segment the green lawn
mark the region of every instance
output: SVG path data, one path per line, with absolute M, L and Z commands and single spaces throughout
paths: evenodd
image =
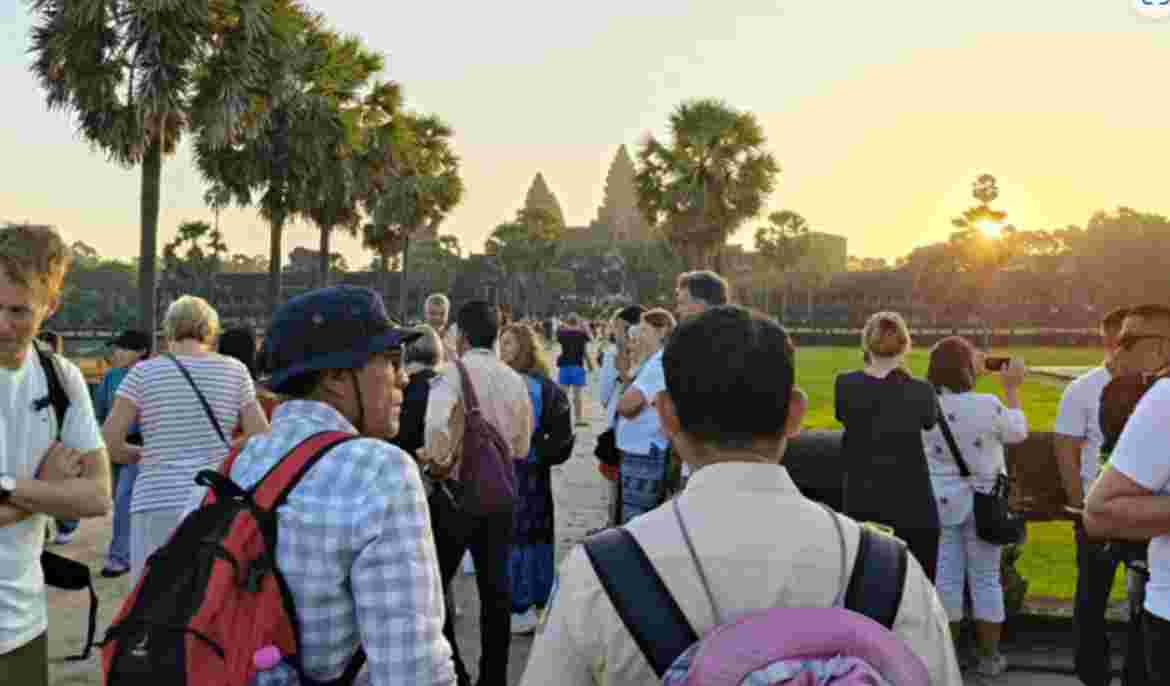
M 1075 589 L 1075 550 L 1071 522 L 1035 523 L 1029 526 L 1029 537 L 1018 565 L 1020 571 L 1029 581 L 1029 595 L 1070 599 Z M 819 347 L 797 349 L 797 382 L 810 397 L 810 411 L 805 424 L 807 428 L 840 428 L 833 415 L 833 382 L 839 373 L 859 368 L 861 364 L 860 349 Z M 1030 428 L 1035 431 L 1051 431 L 1063 388 L 1062 383 L 1030 376 L 1021 391 L 1023 408 L 1028 417 Z M 998 355 L 1021 356 L 1031 367 L 1050 366 L 1093 366 L 1101 361 L 1101 350 L 1073 348 L 1030 348 L 999 348 L 991 353 Z M 913 351 L 910 357 L 911 367 L 916 376 L 925 376 L 928 359 L 928 350 Z M 997 379 L 985 376 L 979 383 L 978 390 L 1000 394 L 1001 388 Z M 1114 597 L 1121 598 L 1124 585 L 1120 583 L 1114 585 Z

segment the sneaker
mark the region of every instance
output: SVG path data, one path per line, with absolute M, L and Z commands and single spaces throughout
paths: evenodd
M 100 574 L 103 578 L 117 578 L 127 574 L 130 570 L 130 566 L 122 566 L 114 564 L 108 564 L 103 567 Z
M 511 617 L 511 632 L 515 635 L 533 634 L 539 623 L 539 618 L 534 609 L 530 607 L 527 611 L 521 614 L 513 613 Z
M 976 673 L 982 676 L 992 678 L 998 677 L 1006 672 L 1008 667 L 1006 658 L 1001 654 L 998 653 L 992 656 L 980 657 L 974 669 Z

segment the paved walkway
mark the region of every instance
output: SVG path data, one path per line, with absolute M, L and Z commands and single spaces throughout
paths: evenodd
M 587 411 L 592 425 L 579 431 L 575 456 L 562 466 L 554 468 L 553 485 L 556 506 L 558 562 L 589 531 L 603 525 L 606 519 L 607 487 L 597 471 L 592 452 L 601 422 L 599 407 L 591 399 Z M 51 682 L 54 686 L 101 686 L 100 661 L 96 655 L 86 662 L 64 662 L 64 656 L 77 653 L 84 637 L 88 607 L 87 594 L 52 590 L 49 594 Z M 98 624 L 99 640 L 128 591 L 126 579 L 108 580 L 97 577 L 110 536 L 110 519 L 83 521 L 78 537 L 70 545 L 53 549 L 85 562 L 95 570 L 95 585 L 102 601 Z M 462 611 L 457 621 L 457 634 L 463 655 L 474 675 L 479 657 L 478 622 L 478 603 L 473 576 L 459 576 L 455 582 L 455 599 Z M 1047 646 L 1022 636 L 1020 643 L 1029 646 L 1026 651 L 1012 652 L 1009 657 L 1017 662 L 1049 667 L 1071 664 L 1071 659 L 1060 646 Z M 992 683 L 1007 686 L 1069 686 L 1080 683 L 1071 677 L 1046 674 L 1011 672 L 991 683 L 971 677 L 967 683 L 973 685 Z M 512 644 L 509 684 L 518 684 L 532 644 L 532 637 L 516 637 Z

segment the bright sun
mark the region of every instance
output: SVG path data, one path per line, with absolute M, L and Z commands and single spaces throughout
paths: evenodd
M 991 219 L 983 219 L 976 222 L 976 227 L 989 236 L 998 236 L 1005 223 Z

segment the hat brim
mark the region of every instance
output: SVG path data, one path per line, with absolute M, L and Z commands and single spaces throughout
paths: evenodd
M 298 377 L 308 373 L 332 369 L 358 369 L 364 367 L 372 356 L 389 351 L 417 340 L 422 334 L 418 332 L 396 328 L 392 328 L 383 333 L 368 339 L 366 345 L 356 349 L 319 355 L 296 365 L 276 370 L 271 373 L 268 386 L 274 392 L 283 394 L 289 384 Z

